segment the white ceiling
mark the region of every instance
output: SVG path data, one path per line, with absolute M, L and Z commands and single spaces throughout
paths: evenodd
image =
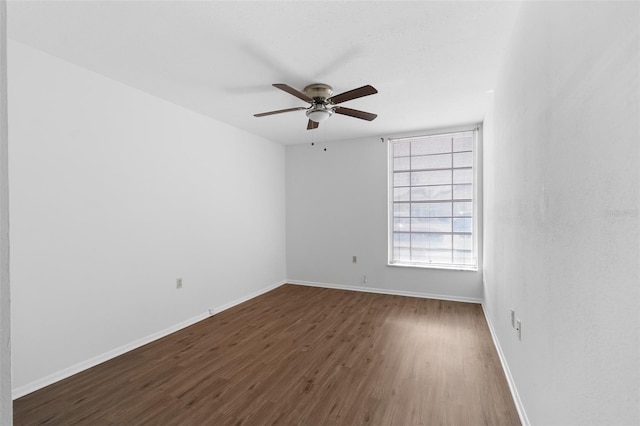
M 295 1 L 53 1 L 8 1 L 8 33 L 11 38 L 164 99 L 277 142 L 288 144 L 347 139 L 365 136 L 386 136 L 419 130 L 482 121 L 488 92 L 492 89 L 520 2 L 478 1 Z M 307 131 L 304 110 L 255 119 L 254 113 L 307 105 L 302 101 L 273 87 L 271 83 L 285 83 L 300 90 L 309 83 L 329 83 L 337 94 L 369 83 L 378 89 L 378 94 L 346 102 L 343 106 L 378 113 L 378 118 L 371 122 L 335 115 L 316 130 Z

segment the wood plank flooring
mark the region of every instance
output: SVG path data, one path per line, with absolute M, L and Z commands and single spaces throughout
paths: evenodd
M 14 424 L 19 425 L 35 424 L 138 425 L 272 425 L 520 425 L 518 416 L 480 305 L 290 285 L 285 285 L 173 334 L 14 401 Z

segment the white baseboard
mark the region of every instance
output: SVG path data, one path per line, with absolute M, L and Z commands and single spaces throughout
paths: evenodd
M 234 300 L 230 302 L 220 306 L 221 307 L 214 308 L 214 315 L 235 306 L 245 302 L 277 288 L 287 283 L 287 281 L 282 281 L 272 285 L 264 288 L 250 294 Z
M 483 312 L 486 320 L 495 346 L 504 372 L 517 410 L 522 424 L 524 426 L 530 426 L 530 423 L 516 387 L 514 380 L 505 357 L 491 321 L 486 309 L 485 303 L 483 301 L 482 306 Z
M 52 374 L 12 390 L 12 399 L 16 399 L 88 369 L 109 360 L 171 334 L 205 319 L 211 316 L 210 312 L 206 312 L 162 330 L 87 360 L 74 365 Z M 239 304 L 272 290 L 286 283 L 286 281 L 282 281 L 273 285 L 264 288 L 245 296 L 215 308 L 214 309 L 214 315 Z
M 480 304 L 483 302 L 481 298 L 476 298 L 435 294 L 385 289 L 345 285 L 324 283 L 296 280 L 287 280 L 287 283 L 306 286 L 319 287 L 344 290 L 365 292 L 383 294 L 403 296 L 453 301 Z

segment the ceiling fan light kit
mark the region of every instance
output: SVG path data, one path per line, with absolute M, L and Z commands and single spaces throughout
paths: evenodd
M 330 108 L 328 108 L 323 105 L 315 105 L 306 111 L 306 116 L 311 120 L 317 123 L 323 122 L 332 116 L 334 111 Z
M 306 110 L 305 114 L 309 118 L 307 130 L 311 130 L 317 128 L 319 123 L 325 121 L 335 113 L 370 121 L 376 118 L 376 114 L 366 112 L 343 107 L 335 105 L 357 98 L 370 95 L 377 93 L 376 89 L 368 85 L 334 96 L 331 86 L 324 84 L 317 83 L 306 86 L 301 92 L 285 84 L 273 84 L 273 86 L 282 90 L 312 105 L 307 108 L 299 107 L 254 114 L 255 118 L 287 112 L 302 110 Z

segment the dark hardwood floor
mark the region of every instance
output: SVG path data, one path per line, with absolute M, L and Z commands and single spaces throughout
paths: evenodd
M 173 334 L 14 401 L 14 424 L 159 425 L 222 425 L 229 424 L 262 425 L 271 424 L 294 425 L 520 425 L 518 416 L 480 305 L 290 285 L 285 285 Z

